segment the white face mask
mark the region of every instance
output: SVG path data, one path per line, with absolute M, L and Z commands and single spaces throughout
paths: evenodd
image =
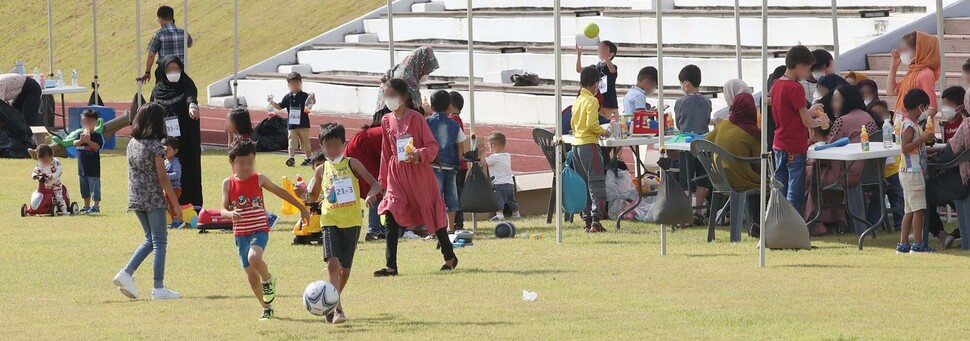
M 951 107 L 943 106 L 941 109 L 942 120 L 944 121 L 948 121 L 952 119 L 952 118 L 956 116 L 956 109 Z
M 814 71 L 813 73 L 812 71 L 813 78 L 817 81 L 821 79 L 824 75 L 825 74 L 821 71 Z
M 181 72 L 168 72 L 167 74 L 166 72 L 166 77 L 169 82 L 175 83 L 179 81 L 180 80 Z
M 902 64 L 903 65 L 907 65 L 911 64 L 912 60 L 911 52 L 903 52 L 901 53 L 900 54 L 900 60 Z
M 400 99 L 395 97 L 385 97 L 385 104 L 389 110 L 393 111 L 397 111 L 398 109 L 401 105 Z
M 820 91 L 816 90 L 813 94 L 813 101 L 819 101 L 823 96 Z
M 921 114 L 918 119 L 918 121 L 923 121 L 927 119 L 929 115 L 928 116 L 928 112 L 924 110 Z
M 864 99 L 864 103 L 868 108 L 868 105 L 874 100 L 872 99 Z
M 343 160 L 344 156 L 344 155 L 341 154 L 341 155 L 333 159 L 327 158 L 328 161 L 333 164 L 339 163 Z

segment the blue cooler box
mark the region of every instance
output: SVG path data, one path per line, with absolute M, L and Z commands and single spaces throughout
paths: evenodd
M 69 117 L 68 122 L 68 134 L 75 130 L 80 129 L 80 122 L 81 112 L 82 112 L 88 109 L 93 109 L 98 112 L 100 117 L 106 123 L 116 117 L 115 109 L 110 107 L 94 106 L 86 106 L 84 107 L 72 107 L 68 108 L 68 113 Z M 116 139 L 114 135 L 109 136 L 105 136 L 106 140 L 103 149 L 114 149 L 115 147 Z

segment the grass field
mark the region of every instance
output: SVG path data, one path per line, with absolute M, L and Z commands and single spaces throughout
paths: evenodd
M 705 243 L 705 230 L 689 229 L 669 234 L 669 255 L 659 256 L 658 226 L 630 223 L 620 232 L 586 235 L 573 226 L 566 230 L 564 245 L 556 246 L 553 229 L 536 217 L 516 223 L 525 232 L 546 234 L 546 240 L 497 240 L 490 237 L 489 224 L 483 223 L 475 246 L 457 249 L 461 262 L 457 272 L 439 274 L 440 256 L 431 242 L 403 240 L 400 251 L 401 277 L 375 279 L 369 274 L 383 265 L 384 244 L 360 242 L 348 291 L 343 297 L 349 322 L 335 327 L 304 311 L 300 295 L 307 282 L 326 278 L 321 247 L 290 246 L 292 216 L 272 233 L 266 258 L 273 273 L 280 279 L 276 321 L 257 322 L 260 309 L 247 284 L 229 233 L 170 232 L 166 284 L 185 295 L 180 301 L 126 300 L 109 281 L 143 239 L 134 215 L 126 212 L 125 158 L 119 154 L 104 155 L 104 212 L 97 216 L 20 218 L 18 211 L 36 185 L 28 178 L 33 162 L 25 160 L 0 161 L 1 220 L 11 219 L 0 230 L 0 339 L 333 339 L 674 339 L 860 339 L 966 339 L 970 326 L 963 321 L 970 309 L 965 303 L 970 297 L 966 252 L 949 251 L 928 255 L 896 255 L 890 247 L 896 237 L 883 234 L 864 251 L 856 250 L 852 236 L 826 238 L 815 242 L 816 250 L 799 252 L 777 251 L 768 253 L 768 269 L 758 269 L 755 241 L 749 238 L 738 244 L 726 243 L 727 231 L 719 231 L 719 242 Z M 225 157 L 217 150 L 204 155 L 206 195 L 210 208 L 218 204 L 217 183 L 230 173 Z M 298 172 L 283 166 L 283 155 L 260 155 L 259 169 L 274 178 Z M 147 260 L 135 275 L 141 295 L 148 296 L 152 277 L 151 261 Z M 65 160 L 65 182 L 74 197 L 79 197 L 74 160 Z M 526 302 L 520 298 L 522 289 L 538 292 L 538 301 Z M 268 207 L 278 207 L 279 199 L 271 198 Z
M 244 68 L 386 4 L 384 0 L 288 0 L 240 0 L 239 27 L 239 67 Z M 106 101 L 126 101 L 131 99 L 135 91 L 134 79 L 144 72 L 145 58 L 135 63 L 135 4 L 129 0 L 98 0 L 99 77 L 102 85 L 102 98 Z M 188 74 L 194 79 L 203 97 L 209 84 L 232 73 L 233 27 L 233 1 L 217 0 L 191 0 L 189 4 L 189 31 L 196 43 L 189 51 Z M 49 68 L 46 1 L 4 1 L 0 9 L 0 31 L 5 33 L 5 48 L 0 50 L 0 71 L 7 72 L 16 60 L 23 60 L 30 74 L 36 65 L 46 74 Z M 71 69 L 79 69 L 81 85 L 89 85 L 93 77 L 92 0 L 78 1 L 53 1 L 54 70 L 61 69 L 69 83 Z M 141 39 L 143 51 L 158 27 L 155 14 L 159 5 L 175 7 L 177 25 L 183 27 L 183 0 L 141 0 Z M 69 100 L 86 101 L 89 95 L 69 95 Z M 144 91 L 146 96 L 152 92 L 149 86 Z

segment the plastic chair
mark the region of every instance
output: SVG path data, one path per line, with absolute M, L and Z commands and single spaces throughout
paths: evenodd
M 955 204 L 958 218 L 958 226 L 961 234 L 962 250 L 970 250 L 970 224 L 970 197 L 962 199 L 955 200 Z M 970 162 L 970 148 L 960 153 L 957 157 L 946 163 L 932 163 L 928 164 L 928 170 L 931 174 L 937 171 L 954 168 L 966 162 Z M 923 240 L 926 241 L 928 237 L 928 232 L 924 225 L 923 234 Z M 935 214 L 935 211 L 929 211 L 924 214 Z
M 547 213 L 547 223 L 551 224 L 553 215 L 556 209 L 555 194 L 555 190 L 558 176 L 555 172 L 556 168 L 555 145 L 555 134 L 547 130 L 539 128 L 535 128 L 532 133 L 535 143 L 539 146 L 546 158 L 551 168 L 553 175 L 552 185 L 549 198 L 549 203 Z M 573 222 L 573 214 L 567 214 L 565 218 L 566 222 Z M 564 145 L 563 156 L 565 156 L 565 152 L 572 148 L 568 145 Z M 559 163 L 564 163 L 564 158 L 559 160 Z
M 760 163 L 760 157 L 740 157 L 727 152 L 712 142 L 705 140 L 695 140 L 690 144 L 691 152 L 700 162 L 705 169 L 712 185 L 712 196 L 708 206 L 708 212 L 714 212 L 713 207 L 720 207 L 719 203 L 725 198 L 729 200 L 730 216 L 730 236 L 731 242 L 740 242 L 742 237 L 742 229 L 746 220 L 750 223 L 751 217 L 746 213 L 749 197 L 759 195 L 758 189 L 736 192 L 730 185 L 724 166 L 725 161 L 732 162 L 743 165 Z M 712 214 L 708 223 L 709 230 L 708 237 L 708 243 L 715 239 L 715 223 L 725 213 L 723 209 L 716 215 Z

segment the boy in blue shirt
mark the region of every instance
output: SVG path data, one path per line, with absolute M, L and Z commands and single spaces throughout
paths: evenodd
M 447 112 L 452 103 L 451 96 L 447 91 L 440 90 L 431 95 L 431 104 L 433 113 L 427 117 L 428 124 L 439 146 L 437 158 L 432 165 L 444 200 L 449 219 L 448 232 L 453 232 L 456 213 L 459 209 L 459 204 L 456 180 L 456 175 L 460 165 L 459 160 L 463 150 L 462 144 L 466 139 L 461 127 L 455 121 L 448 117 Z
M 635 111 L 648 110 L 652 107 L 646 101 L 646 97 L 653 94 L 658 84 L 658 72 L 656 68 L 649 66 L 641 69 L 638 74 L 637 80 L 637 84 L 632 87 L 624 97 L 623 102 L 625 115 L 632 115 Z
M 81 114 L 81 124 L 83 131 L 79 138 L 74 141 L 74 145 L 77 150 L 79 185 L 84 203 L 84 207 L 79 211 L 82 213 L 100 213 L 101 190 L 100 169 L 100 151 L 104 144 L 104 140 L 103 136 L 95 131 L 95 127 L 98 122 L 99 116 L 98 112 L 92 109 L 86 109 Z M 93 198 L 93 206 L 90 204 Z
M 289 131 L 288 136 L 288 151 L 289 157 L 285 164 L 291 167 L 295 165 L 295 154 L 297 149 L 301 149 L 305 154 L 305 159 L 300 166 L 310 166 L 312 162 L 311 157 L 310 134 L 309 106 L 316 103 L 315 94 L 302 92 L 302 76 L 296 72 L 292 72 L 287 75 L 286 79 L 289 91 L 281 100 L 279 103 L 273 102 L 271 98 L 267 100 L 277 110 L 286 110 Z

